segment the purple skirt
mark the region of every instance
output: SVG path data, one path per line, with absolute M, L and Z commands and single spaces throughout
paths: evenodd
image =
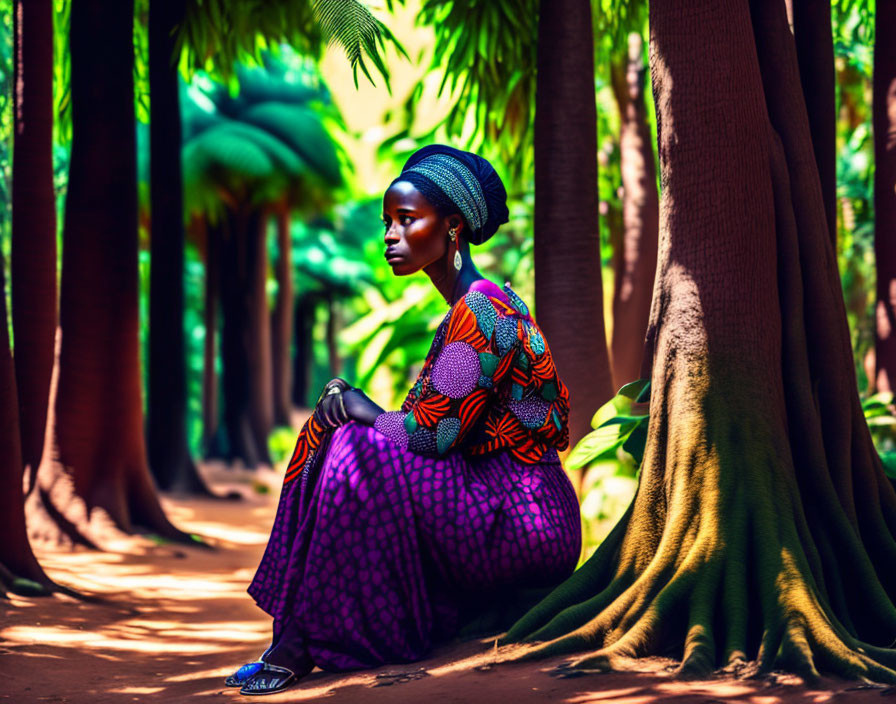
M 455 634 L 463 604 L 484 599 L 504 589 L 551 586 L 570 576 L 582 549 L 579 508 L 575 493 L 554 451 L 539 464 L 521 464 L 505 453 L 472 459 L 455 452 L 437 460 L 403 450 L 374 428 L 351 422 L 335 431 L 304 475 L 284 486 L 267 548 L 248 591 L 262 609 L 275 618 L 275 629 L 301 634 L 304 649 L 321 669 L 340 671 L 419 659 L 437 642 Z

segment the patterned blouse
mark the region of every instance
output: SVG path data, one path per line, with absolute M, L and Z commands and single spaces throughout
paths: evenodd
M 399 411 L 384 412 L 376 419 L 374 427 L 401 447 L 417 454 L 436 457 L 458 449 L 470 457 L 506 451 L 522 463 L 536 463 L 552 448 L 562 450 L 568 446 L 568 390 L 557 375 L 549 349 L 527 306 L 507 284 L 503 290 L 488 280 L 480 280 L 450 309 L 438 329 L 422 369 Z M 312 415 L 301 432 L 284 481 L 289 481 L 299 474 L 321 442 L 326 430 Z

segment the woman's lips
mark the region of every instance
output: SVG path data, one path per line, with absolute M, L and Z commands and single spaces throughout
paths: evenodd
M 384 255 L 387 262 L 391 263 L 399 260 L 403 258 L 401 254 L 393 250 L 386 250 Z

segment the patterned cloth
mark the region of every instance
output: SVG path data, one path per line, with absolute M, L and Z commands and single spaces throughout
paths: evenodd
M 440 328 L 423 371 L 400 412 L 382 413 L 374 428 L 351 422 L 330 433 L 310 422 L 302 431 L 282 492 L 269 543 L 249 591 L 261 608 L 274 617 L 274 641 L 264 659 L 286 667 L 303 652 L 324 669 L 339 671 L 421 659 L 436 642 L 456 634 L 462 614 L 475 604 L 515 588 L 551 586 L 570 576 L 581 548 L 578 502 L 554 449 L 566 445 L 566 389 L 555 375 L 535 373 L 536 361 L 550 355 L 521 300 L 478 282 L 474 291 L 453 307 Z M 543 394 L 546 384 L 555 384 L 556 394 L 549 401 Z M 521 428 L 511 435 L 498 429 Z M 529 363 L 521 365 L 521 351 Z

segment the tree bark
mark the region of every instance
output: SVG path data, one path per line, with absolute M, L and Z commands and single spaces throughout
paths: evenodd
M 149 319 L 149 371 L 147 445 L 150 467 L 160 488 L 181 493 L 206 495 L 210 493 L 198 473 L 188 449 L 186 422 L 187 391 L 186 384 L 184 325 L 184 240 L 181 164 L 181 132 L 175 31 L 184 18 L 185 0 L 151 0 L 149 11 L 149 74 L 151 93 L 150 134 L 151 252 Z
M 291 397 L 292 377 L 292 361 L 290 355 L 293 333 L 293 312 L 295 295 L 291 257 L 292 252 L 290 227 L 291 215 L 287 207 L 283 207 L 277 214 L 277 231 L 279 256 L 276 268 L 278 287 L 277 297 L 272 319 L 273 377 L 274 411 L 274 422 L 278 425 L 287 426 L 291 423 L 292 407 Z
M 0 447 L 3 459 L 0 468 L 0 535 L 4 536 L 0 544 L 0 595 L 7 591 L 41 591 L 40 585 L 48 585 L 49 581 L 33 554 L 26 532 L 22 482 L 23 461 L 18 416 L 18 404 L 14 366 L 10 351 L 6 305 L 3 258 L 0 251 Z M 30 585 L 22 582 L 22 578 L 30 580 L 38 590 L 26 590 L 21 588 Z
M 875 213 L 875 255 L 877 276 L 875 325 L 876 391 L 893 391 L 896 386 L 896 48 L 890 36 L 896 24 L 896 5 L 892 2 L 880 2 L 876 11 L 876 39 L 874 53 L 872 115 L 875 157 L 874 199 Z
M 250 417 L 260 462 L 271 465 L 268 447 L 268 438 L 273 427 L 274 410 L 271 337 L 271 316 L 266 289 L 268 268 L 267 235 L 267 214 L 262 212 L 256 227 L 247 232 L 251 252 L 249 289 L 246 293 L 249 300 L 250 311 L 247 334 L 249 368 L 250 372 Z
M 133 85 L 132 0 L 108 4 L 99 0 L 77 0 L 71 7 L 70 43 L 71 63 L 72 146 L 65 214 L 60 313 L 61 345 L 52 432 L 54 443 L 45 453 L 38 479 L 38 490 L 50 513 L 96 544 L 105 531 L 133 532 L 138 526 L 173 539 L 190 540 L 170 523 L 161 508 L 147 465 L 143 428 L 138 332 L 138 270 L 136 154 Z
M 650 6 L 651 66 L 658 116 L 662 182 L 660 264 L 647 339 L 655 348 L 648 437 L 636 498 L 626 515 L 589 562 L 512 628 L 508 640 L 542 641 L 527 656 L 589 650 L 572 667 L 604 667 L 615 657 L 674 651 L 682 657 L 681 674 L 704 675 L 720 664 L 740 668 L 748 658 L 757 658 L 759 670 L 787 669 L 813 681 L 820 670 L 846 677 L 896 682 L 896 651 L 889 649 L 896 634 L 896 493 L 885 477 L 861 412 L 834 249 L 825 227 L 825 216 L 795 52 L 782 3 L 698 0 L 684 14 L 673 0 L 654 0 Z
M 292 399 L 294 404 L 301 408 L 307 407 L 313 368 L 313 338 L 317 298 L 315 293 L 305 293 L 299 297 L 295 309 L 295 340 L 296 352 L 293 363 L 293 376 Z
M 614 282 L 613 323 L 611 350 L 615 389 L 639 378 L 656 271 L 659 207 L 654 157 L 643 92 L 644 70 L 642 51 L 643 45 L 639 33 L 629 35 L 628 58 L 624 74 L 613 81 L 621 119 L 620 152 L 623 198 L 624 239 Z
M 255 268 L 256 236 L 261 218 L 258 210 L 244 211 L 229 212 L 222 245 L 221 276 L 221 303 L 223 323 L 221 339 L 222 379 L 224 410 L 224 428 L 228 446 L 227 457 L 230 461 L 241 460 L 247 467 L 254 468 L 262 461 L 251 416 L 251 378 L 250 360 L 254 344 L 251 335 L 252 304 L 251 281 Z
M 535 178 L 534 241 L 535 277 L 535 305 L 538 321 L 547 336 L 558 371 L 570 390 L 570 440 L 571 446 L 591 430 L 590 421 L 595 411 L 613 395 L 603 316 L 597 201 L 596 116 L 591 9 L 588 0 L 542 0 L 540 8 L 537 59 L 536 109 L 534 131 Z
M 822 190 L 828 230 L 836 248 L 837 222 L 836 175 L 836 98 L 834 56 L 830 3 L 817 0 L 792 0 L 793 30 L 799 66 L 801 83 L 808 111 L 808 117 L 814 153 Z
M 15 345 L 15 372 L 18 395 L 18 421 L 21 438 L 20 450 L 28 480 L 29 489 L 33 486 L 42 453 L 54 354 L 54 340 L 57 321 L 56 276 L 56 206 L 53 179 L 52 141 L 53 117 L 53 3 L 49 0 L 17 0 L 14 11 L 15 71 L 14 158 L 12 168 L 12 209 L 11 278 L 12 317 Z
M 218 315 L 217 310 L 220 294 L 220 254 L 222 233 L 220 227 L 211 227 L 203 219 L 200 224 L 205 233 L 205 274 L 204 313 L 205 335 L 203 353 L 203 446 L 206 452 L 212 451 L 212 440 L 218 431 L 219 421 L 217 358 Z

